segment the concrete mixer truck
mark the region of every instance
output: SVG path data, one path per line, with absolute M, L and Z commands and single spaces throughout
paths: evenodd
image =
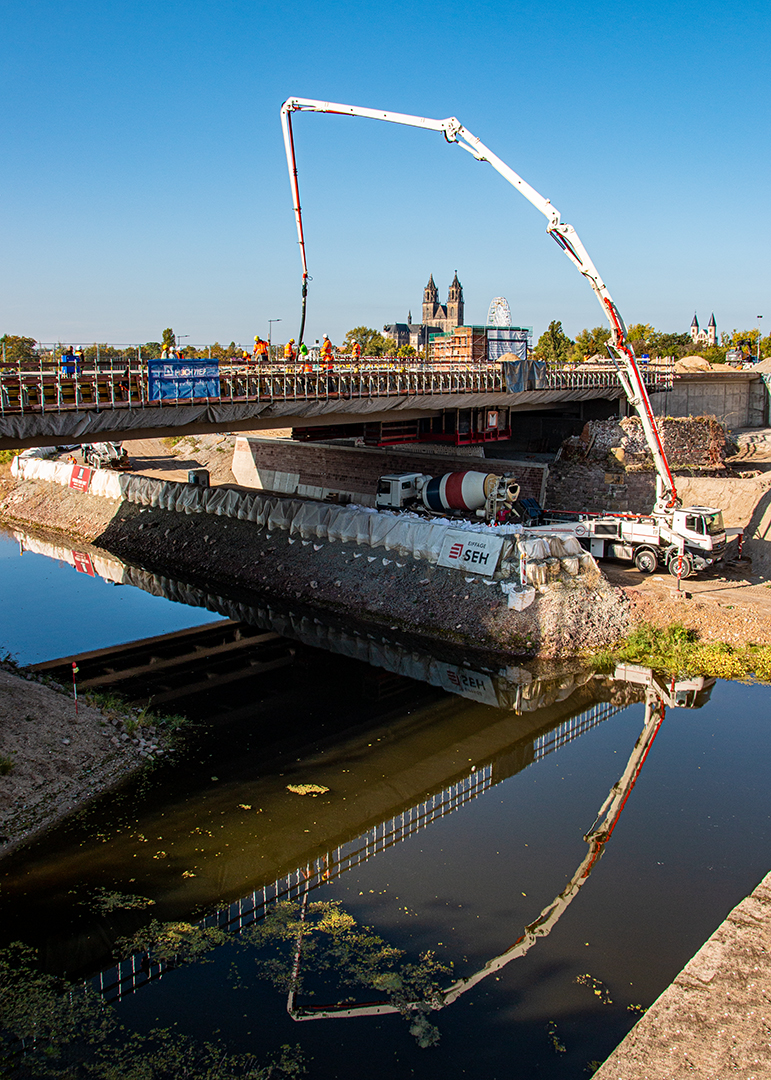
M 516 518 L 513 506 L 519 497 L 520 487 L 514 477 L 476 471 L 458 471 L 435 477 L 419 473 L 395 473 L 379 477 L 376 498 L 376 509 L 409 510 L 439 515 L 482 519 L 490 524 L 500 524 Z

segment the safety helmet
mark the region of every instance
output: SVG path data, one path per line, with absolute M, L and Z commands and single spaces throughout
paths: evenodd
M 254 341 L 257 342 L 260 340 L 259 336 L 256 335 L 254 338 Z
M 328 335 L 326 333 L 323 335 L 324 339 L 328 339 Z
M 296 341 L 295 340 L 294 338 L 290 338 L 289 341 L 290 344 L 292 344 Z

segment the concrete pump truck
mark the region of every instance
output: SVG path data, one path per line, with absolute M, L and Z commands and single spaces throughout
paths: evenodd
M 633 560 L 640 571 L 651 572 L 662 564 L 678 579 L 722 561 L 725 552 L 726 538 L 721 509 L 700 506 L 682 507 L 645 386 L 623 320 L 609 292 L 573 226 L 563 222 L 556 208 L 518 175 L 455 118 L 435 119 L 311 99 L 289 98 L 280 110 L 302 265 L 302 311 L 298 347 L 303 340 L 309 279 L 292 126 L 293 112 L 316 112 L 372 119 L 440 132 L 448 143 L 457 144 L 479 161 L 486 161 L 547 218 L 547 231 L 591 286 L 610 324 L 611 336 L 607 348 L 628 402 L 638 413 L 657 476 L 655 505 L 648 515 L 576 515 L 573 521 L 543 526 L 550 532 L 573 533 L 592 554 Z

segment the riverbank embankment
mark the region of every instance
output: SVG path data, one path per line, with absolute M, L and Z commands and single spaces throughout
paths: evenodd
M 81 697 L 77 709 L 72 691 L 45 683 L 41 678 L 16 672 L 6 665 L 0 668 L 0 856 L 4 856 L 112 788 L 117 786 L 146 764 L 150 750 L 157 751 L 158 738 L 154 728 L 143 727 L 141 737 L 136 729 L 137 715 L 126 708 L 101 708 Z
M 723 1080 L 729 1076 L 749 1080 L 765 1080 L 771 1073 L 771 873 L 734 909 L 594 1075 L 597 1080 L 690 1080 Z
M 27 479 L 8 484 L 0 505 L 0 518 L 9 524 L 59 530 L 151 570 L 205 585 L 220 583 L 283 599 L 302 600 L 312 607 L 440 641 L 501 654 L 545 658 L 589 652 L 621 638 L 629 630 L 629 603 L 622 590 L 607 583 L 590 557 L 547 550 L 530 562 L 539 577 L 531 585 L 494 577 L 439 565 L 436 530 L 449 532 L 448 523 L 415 523 L 405 531 L 401 517 L 262 495 L 221 488 L 196 491 L 192 486 L 132 477 L 133 502 L 79 492 L 42 479 Z M 467 534 L 487 542 L 490 530 Z M 509 556 L 510 566 L 520 567 L 515 552 Z M 514 544 L 514 538 L 503 536 L 495 542 Z M 399 539 L 390 533 L 399 524 Z

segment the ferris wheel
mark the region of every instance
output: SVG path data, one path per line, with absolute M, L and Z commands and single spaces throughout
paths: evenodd
M 489 307 L 487 319 L 487 325 L 502 327 L 510 327 L 512 324 L 512 318 L 510 308 L 507 299 L 503 297 L 495 297 L 491 302 Z

